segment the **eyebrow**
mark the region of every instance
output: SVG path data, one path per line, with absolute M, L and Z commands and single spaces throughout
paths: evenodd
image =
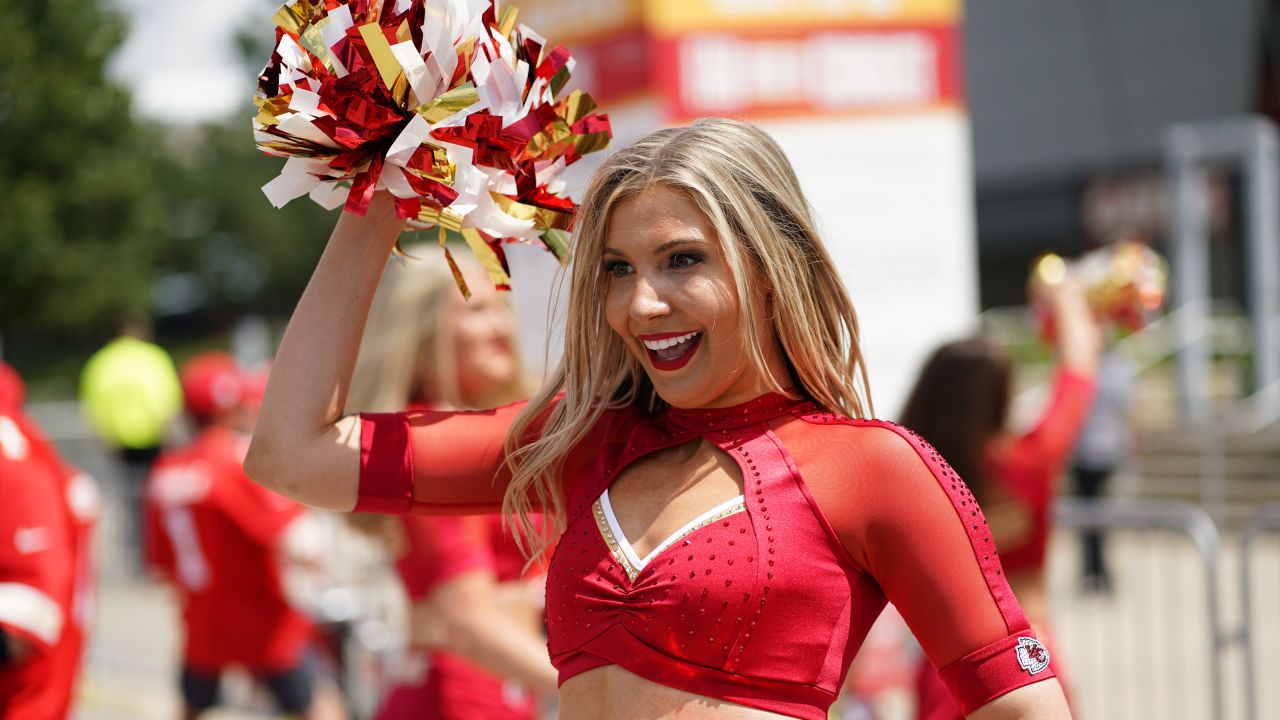
M 708 242 L 701 238 L 687 237 L 667 241 L 655 248 L 652 254 L 657 255 L 661 254 L 677 246 L 687 244 L 695 244 L 704 245 Z M 603 248 L 603 253 L 626 257 L 626 254 L 612 247 L 607 246 Z

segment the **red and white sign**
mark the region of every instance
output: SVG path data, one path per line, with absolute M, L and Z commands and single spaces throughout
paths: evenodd
M 784 116 L 898 111 L 959 104 L 962 93 L 957 35 L 954 26 L 913 28 L 819 29 L 785 36 L 703 31 L 655 42 L 654 73 L 669 117 L 683 119 L 706 115 L 741 115 L 758 118 Z

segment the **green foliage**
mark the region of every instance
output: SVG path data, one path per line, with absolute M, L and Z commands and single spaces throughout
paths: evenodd
M 121 17 L 85 0 L 48 0 L 37 3 L 0 0 L 5 32 L 0 51 L 0 245 L 0 333 L 21 335 L 36 332 L 72 335 L 147 309 L 151 270 L 164 239 L 165 215 L 162 197 L 154 191 L 156 170 L 164 161 L 131 116 L 128 93 L 103 79 L 104 62 L 124 37 Z
M 167 273 L 186 273 L 195 277 L 207 293 L 207 312 L 219 315 L 234 315 L 249 311 L 286 315 L 291 311 L 316 262 L 336 218 L 303 197 L 280 211 L 271 206 L 259 188 L 278 174 L 284 159 L 263 156 L 253 145 L 249 110 L 240 115 L 227 123 L 186 131 L 170 140 L 183 160 L 167 184 L 170 207 L 170 237 L 159 269 Z
M 249 97 L 227 123 L 196 127 L 156 126 L 133 118 L 128 91 L 104 78 L 105 63 L 125 38 L 125 21 L 106 0 L 0 0 L 5 34 L 0 46 L 0 333 L 6 356 L 33 380 L 70 380 L 90 350 L 116 333 L 125 318 L 155 316 L 162 344 L 189 343 L 224 331 L 231 320 L 248 311 L 287 316 L 299 296 L 336 217 L 302 198 L 283 210 L 272 208 L 259 188 L 277 174 L 284 160 L 262 156 L 253 146 Z M 244 70 L 249 78 L 269 52 L 270 26 L 238 40 L 246 54 Z M 177 287 L 186 293 L 185 305 L 164 290 Z

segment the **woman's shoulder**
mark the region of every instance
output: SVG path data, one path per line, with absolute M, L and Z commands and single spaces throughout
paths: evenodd
M 836 462 L 856 474 L 869 474 L 876 478 L 897 477 L 904 475 L 946 475 L 950 470 L 940 454 L 926 441 L 912 430 L 892 421 L 875 418 L 854 418 L 815 407 L 796 413 L 797 420 L 781 429 L 780 435 L 793 454 L 819 455 L 832 462 Z
M 801 410 L 796 415 L 802 423 L 791 434 L 808 436 L 818 440 L 829 453 L 857 458 L 859 465 L 872 465 L 913 463 L 918 465 L 922 461 L 942 460 L 941 456 L 919 435 L 907 427 L 891 421 L 877 418 L 854 418 L 815 407 Z
M 831 413 L 814 413 L 780 427 L 778 432 L 818 509 L 861 566 L 870 561 L 855 548 L 864 547 L 871 529 L 900 528 L 911 519 L 938 509 L 954 515 L 954 506 L 963 500 L 964 486 L 938 453 L 916 433 L 900 424 L 878 418 L 854 419 Z

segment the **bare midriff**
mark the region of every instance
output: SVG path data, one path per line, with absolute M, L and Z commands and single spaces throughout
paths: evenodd
M 613 664 L 584 672 L 569 679 L 560 688 L 560 720 L 776 720 L 785 716 L 675 689 L 641 678 Z

